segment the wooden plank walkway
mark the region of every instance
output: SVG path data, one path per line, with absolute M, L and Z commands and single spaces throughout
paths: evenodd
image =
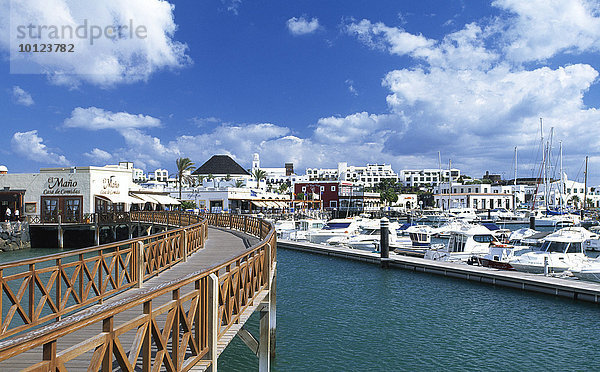
M 143 289 L 151 288 L 180 278 L 195 272 L 201 272 L 216 265 L 227 261 L 241 254 L 250 246 L 258 243 L 259 239 L 243 233 L 209 226 L 208 237 L 205 247 L 189 257 L 187 261 L 178 264 L 143 283 L 142 289 L 132 288 L 105 301 L 106 304 L 128 298 Z M 42 347 L 27 351 L 0 363 L 0 371 L 18 371 L 28 367 L 42 360 Z M 57 349 L 58 353 L 81 342 L 89 339 L 91 335 L 96 335 L 102 331 L 102 326 L 101 322 L 89 327 L 84 328 L 58 340 Z M 87 370 L 93 352 L 89 352 L 78 357 L 69 362 L 66 367 L 73 371 Z M 141 306 L 118 314 L 114 319 L 115 328 L 124 323 L 139 316 L 143 312 Z M 125 350 L 128 350 L 134 339 L 136 333 L 134 329 L 119 338 Z M 153 301 L 153 308 L 160 306 L 172 300 L 169 295 L 159 297 Z M 192 284 L 182 289 L 182 295 L 194 289 Z M 166 320 L 166 314 L 163 319 L 158 319 L 161 326 Z M 113 365 L 113 370 L 119 371 L 116 361 Z M 157 347 L 152 345 L 155 353 Z M 244 322 L 248 317 L 244 317 Z
M 532 274 L 522 272 L 501 270 L 478 266 L 431 260 L 422 258 L 399 255 L 391 252 L 388 261 L 389 266 L 408 270 L 435 274 L 495 285 L 519 289 L 527 291 L 542 293 L 579 300 L 600 303 L 600 283 Z M 340 246 L 332 246 L 283 240 L 278 240 L 278 248 L 284 248 L 349 259 L 375 264 L 381 264 L 380 254 L 372 252 Z

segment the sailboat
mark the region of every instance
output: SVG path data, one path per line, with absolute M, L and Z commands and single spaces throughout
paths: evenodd
M 550 194 L 550 190 L 551 184 L 548 177 L 549 160 L 552 146 L 553 128 L 551 130 L 550 139 L 544 145 L 543 138 L 543 125 L 542 118 L 540 118 L 541 138 L 544 148 L 542 166 L 540 173 L 540 177 L 543 170 L 544 180 L 544 208 L 535 210 L 535 197 L 532 206 L 532 214 L 535 218 L 535 223 L 536 227 L 566 227 L 578 225 L 580 220 L 577 217 L 566 212 L 563 205 L 564 177 L 562 166 L 562 142 L 560 142 L 560 166 L 559 203 L 559 208 L 554 210 L 550 208 L 548 201 Z M 537 196 L 537 188 L 536 193 Z

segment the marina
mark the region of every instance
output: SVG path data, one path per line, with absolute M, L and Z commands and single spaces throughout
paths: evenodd
M 479 283 L 519 289 L 525 291 L 541 293 L 582 301 L 598 303 L 600 296 L 600 284 L 578 280 L 567 280 L 560 278 L 549 277 L 512 271 L 499 270 L 477 266 L 430 260 L 421 258 L 390 254 L 390 258 L 384 258 L 378 253 L 364 251 L 342 247 L 328 246 L 303 242 L 283 241 L 278 242 L 280 248 L 296 250 L 329 256 L 344 258 L 382 266 L 386 266 L 418 272 L 440 275 L 452 278 L 463 279 Z

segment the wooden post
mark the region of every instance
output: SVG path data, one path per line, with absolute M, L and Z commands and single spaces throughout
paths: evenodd
M 43 345 L 43 361 L 49 361 L 48 371 L 55 371 L 56 369 L 56 358 L 57 344 L 56 340 L 53 340 Z
M 259 362 L 259 372 L 266 372 L 270 371 L 270 352 L 271 348 L 270 341 L 270 304 L 267 302 L 262 304 L 260 312 L 260 325 L 259 348 L 258 352 Z
M 138 279 L 137 284 L 137 288 L 141 288 L 143 282 L 144 272 L 144 244 L 142 241 L 138 241 L 136 247 L 137 253 L 136 258 L 137 256 L 137 260 L 136 275 Z
M 64 232 L 62 226 L 62 216 L 60 215 L 58 215 L 58 245 L 60 249 L 63 249 L 64 247 Z
M 179 288 L 172 291 L 172 300 L 176 301 L 175 312 L 171 332 L 171 359 L 177 371 L 181 370 L 181 362 L 179 358 L 180 350 L 180 334 L 179 330 L 180 326 L 180 314 L 179 310 L 180 306 L 180 293 Z M 187 344 L 182 346 L 187 347 Z
M 211 362 L 211 372 L 217 372 L 218 354 L 218 335 L 219 331 L 218 316 L 219 281 L 218 277 L 213 273 L 208 276 L 208 326 L 208 344 L 209 350 L 208 357 Z
M 187 262 L 188 256 L 188 247 L 187 230 L 183 229 L 182 232 L 181 238 L 182 240 L 182 247 L 183 261 L 186 262 Z
M 270 333 L 270 358 L 273 359 L 276 354 L 276 282 L 277 274 L 276 263 L 274 263 L 273 268 L 273 278 L 270 287 L 269 295 L 270 323 L 269 329 Z
M 112 371 L 113 342 L 112 337 L 113 339 L 113 317 L 111 316 L 108 318 L 103 320 L 103 333 L 109 333 L 111 337 L 108 337 L 106 348 L 103 359 L 102 364 L 102 371 Z
M 144 336 L 143 341 L 141 353 L 142 355 L 142 372 L 150 372 L 152 367 L 151 362 L 151 345 L 152 309 L 152 301 L 148 301 L 144 303 L 143 308 L 144 315 L 148 317 L 147 325 Z
M 247 230 L 247 216 L 243 216 L 243 230 L 246 234 Z
M 389 261 L 388 263 L 389 257 L 389 220 L 385 217 L 380 220 L 380 246 L 381 266 L 385 268 L 389 267 Z

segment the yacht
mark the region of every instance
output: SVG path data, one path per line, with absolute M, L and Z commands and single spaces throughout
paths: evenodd
M 301 219 L 294 222 L 294 228 L 290 229 L 282 230 L 280 233 L 278 230 L 278 238 L 289 240 L 300 241 L 304 241 L 308 240 L 307 236 L 322 229 L 325 225 L 326 221 L 319 219 Z
M 430 248 L 431 244 L 431 237 L 434 230 L 430 225 L 414 225 L 409 227 L 405 230 L 408 235 L 408 240 L 404 237 L 398 238 L 396 244 L 393 248 L 396 254 L 415 256 L 419 257 L 423 257 L 426 250 Z M 390 243 L 390 250 L 392 247 Z
M 449 209 L 449 211 L 450 216 L 452 216 L 457 219 L 463 220 L 468 222 L 472 222 L 478 219 L 478 217 L 476 213 L 476 210 L 472 208 L 453 208 Z
M 480 219 L 487 220 L 489 219 L 493 221 L 501 221 L 518 220 L 519 216 L 512 212 L 504 208 L 497 208 L 487 211 L 477 213 L 477 215 Z
M 429 209 L 427 210 L 423 210 L 420 218 L 416 219 L 417 222 L 424 222 L 428 223 L 441 224 L 447 222 L 452 219 L 449 214 L 445 212 L 440 209 Z
M 545 211 L 537 210 L 533 215 L 535 218 L 535 223 L 536 227 L 565 227 L 576 226 L 580 224 L 579 217 L 575 215 L 571 214 L 550 214 Z
M 583 262 L 579 265 L 574 266 L 570 268 L 570 272 L 576 277 L 582 280 L 600 282 L 600 261 L 597 257 L 596 259 L 589 259 Z
M 343 219 L 332 219 L 325 224 L 322 229 L 307 234 L 308 241 L 312 243 L 321 244 L 325 244 L 330 239 L 334 237 L 348 236 L 357 232 L 360 225 L 358 220 L 353 218 L 347 218 Z
M 536 251 L 525 253 L 508 261 L 513 268 L 519 271 L 534 273 L 545 273 L 546 267 L 549 273 L 561 273 L 567 271 L 572 267 L 581 265 L 589 259 L 584 252 L 585 246 L 590 244 L 588 241 L 592 239 L 598 239 L 598 236 L 581 227 L 566 227 L 546 236 L 540 251 Z
M 542 243 L 537 238 L 529 239 L 539 232 L 528 228 L 524 228 L 512 232 L 508 238 L 508 244 L 500 243 L 494 243 L 489 246 L 489 251 L 486 255 L 479 257 L 474 257 L 474 261 L 482 266 L 505 270 L 514 270 L 509 261 L 515 257 L 534 250 L 538 250 Z M 549 231 L 541 235 L 542 238 L 549 234 Z
M 331 245 L 344 245 L 356 249 L 368 250 L 370 251 L 378 249 L 380 243 L 381 231 L 380 226 L 376 226 L 375 224 L 368 224 L 370 225 L 360 227 L 356 234 L 340 236 L 336 236 L 326 241 Z M 397 233 L 395 227 L 391 226 L 389 228 L 389 239 L 390 249 L 396 245 L 397 237 Z
M 480 225 L 464 225 L 461 229 L 450 232 L 450 237 L 447 245 L 439 244 L 433 245 L 425 253 L 424 258 L 435 260 L 455 262 L 471 262 L 474 256 L 482 256 L 488 253 L 491 244 L 499 243 L 496 237 L 493 236 L 490 230 Z

